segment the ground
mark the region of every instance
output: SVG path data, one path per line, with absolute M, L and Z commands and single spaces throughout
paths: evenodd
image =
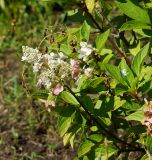
M 1 82 L 0 89 L 0 160 L 44 160 L 42 159 L 49 160 L 71 160 L 74 156 L 77 153 L 68 146 L 64 147 L 62 141 L 58 134 L 57 129 L 57 117 L 54 115 L 48 112 L 44 105 L 37 100 L 33 100 L 27 93 L 26 89 L 23 83 L 22 72 L 23 68 L 19 58 L 13 49 L 7 49 L 3 55 L 0 59 L 0 84 Z

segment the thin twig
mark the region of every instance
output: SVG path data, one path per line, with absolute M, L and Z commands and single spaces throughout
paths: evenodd
M 109 41 L 113 49 L 117 52 L 117 56 L 121 58 L 125 58 L 126 61 L 129 66 L 131 64 L 130 59 L 128 59 L 125 53 L 119 49 L 119 48 L 115 42 L 114 37 L 110 38 L 112 37 L 108 37 L 108 41 Z M 96 21 L 92 15 L 93 14 L 89 13 L 87 7 L 85 7 L 87 6 L 83 7 L 83 9 L 85 12 L 91 19 L 95 25 L 100 31 L 102 34 L 104 31 L 104 29 L 100 27 L 100 26 Z

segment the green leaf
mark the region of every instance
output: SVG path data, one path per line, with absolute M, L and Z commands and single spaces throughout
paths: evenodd
M 152 157 L 152 137 L 151 136 L 147 136 L 146 145 L 149 153 Z
M 78 90 L 82 90 L 81 89 L 83 86 L 84 83 L 86 83 L 84 82 L 88 80 L 88 77 L 86 75 L 82 75 L 79 80 L 78 83 L 78 88 L 77 86 Z
M 73 126 L 69 129 L 68 130 L 67 134 L 66 132 L 63 138 L 63 144 L 66 145 L 70 142 L 72 149 L 74 145 L 74 139 L 76 134 L 80 128 L 80 126 L 78 125 L 74 125 L 76 126 Z
M 57 106 L 53 108 L 52 107 L 52 111 L 57 113 L 59 115 L 63 117 L 71 117 L 71 116 L 75 111 L 76 110 L 75 106 L 69 105 L 67 106 Z
M 100 134 L 93 134 L 89 136 L 88 139 L 96 142 L 101 142 L 102 139 L 103 141 L 103 136 Z
M 126 101 L 125 100 L 121 100 L 120 97 L 115 96 L 114 99 L 114 110 L 118 109 L 118 108 L 123 106 Z
M 127 64 L 125 59 L 123 57 L 122 59 L 119 66 L 120 68 L 122 77 L 128 85 L 129 87 L 133 87 L 133 90 L 136 86 L 136 79 L 134 77 L 133 73 Z M 122 72 L 124 69 L 126 71 L 126 75 L 123 75 Z
M 32 98 L 37 98 L 35 99 L 39 98 L 43 99 L 47 99 L 49 95 L 46 91 L 41 91 L 34 93 L 32 96 Z
M 83 9 L 73 9 L 75 10 L 68 11 L 68 15 L 67 19 L 73 22 L 77 22 L 82 23 L 86 20 L 89 25 L 93 27 L 94 27 L 94 22 L 93 24 L 92 18 L 91 20 L 87 13 L 85 13 Z
M 70 92 L 64 91 L 61 93 L 61 98 L 66 102 L 70 104 L 77 105 L 79 105 L 79 103 L 76 99 Z
M 97 100 L 96 104 L 95 105 L 94 109 L 100 109 L 102 105 L 102 101 L 101 100 Z
M 117 95 L 121 95 L 126 92 L 128 91 L 128 87 L 121 84 L 117 84 L 115 88 L 115 94 Z
M 108 49 L 102 49 L 100 53 L 101 60 L 100 60 L 99 64 L 102 69 L 103 64 L 107 64 L 114 55 L 113 56 L 112 50 Z
M 85 3 L 90 14 L 91 13 L 92 13 L 93 10 L 95 6 L 95 0 L 85 0 Z
M 147 11 L 145 10 L 147 9 L 144 9 L 138 6 L 137 4 L 139 4 L 138 1 L 134 0 L 116 0 L 116 3 L 123 13 L 127 15 L 127 16 L 140 22 L 146 23 L 150 24 L 151 22 L 150 23 L 150 18 Z
M 89 87 L 94 88 L 96 88 L 100 83 L 104 81 L 104 78 L 103 77 L 99 77 L 99 78 L 92 79 L 88 79 L 84 81 L 81 85 L 80 91 L 81 90 L 83 90 Z
M 123 109 L 124 108 L 130 111 L 135 111 L 141 108 L 141 107 L 138 103 L 126 101 L 127 102 L 123 105 Z
M 88 140 L 85 140 L 85 141 L 81 143 L 78 149 L 78 157 L 81 157 L 90 151 L 91 149 L 95 144 L 92 142 Z
M 107 31 L 103 33 L 98 36 L 97 37 L 95 40 L 95 45 L 97 50 L 100 52 L 104 46 L 108 38 L 110 32 L 109 28 Z
M 131 66 L 134 72 L 138 77 L 139 75 L 141 70 L 142 64 L 144 60 L 144 59 L 146 56 L 149 50 L 149 44 L 150 43 L 146 44 L 134 58 L 133 61 L 132 66 Z
M 141 124 L 142 125 L 131 126 L 133 127 L 128 128 L 128 131 L 127 131 L 125 136 L 128 137 L 130 136 L 128 135 L 135 134 L 141 135 L 141 134 L 146 132 L 146 126 L 145 126 Z
M 127 84 L 123 78 L 122 79 L 121 73 L 118 67 L 115 66 L 110 64 L 106 64 L 104 65 L 106 70 L 108 71 L 110 75 L 120 83 L 124 85 L 128 85 Z
M 100 160 L 102 157 L 102 160 L 107 160 L 108 159 L 114 154 L 118 151 L 118 149 L 109 144 L 106 146 L 104 145 L 106 144 L 101 144 L 97 149 L 96 147 L 95 153 L 96 157 L 100 157 Z M 99 156 L 100 153 L 101 156 Z
M 72 116 L 70 117 L 60 117 L 58 123 L 58 127 L 59 133 L 61 137 L 66 133 L 70 126 L 72 122 Z
M 143 110 L 139 110 L 135 112 L 124 118 L 128 121 L 132 120 L 139 121 L 141 122 L 144 118 L 145 116 L 144 115 L 144 111 Z
M 72 51 L 71 47 L 68 45 L 63 43 L 62 45 L 61 43 L 60 50 L 60 51 L 64 53 L 64 54 L 69 56 L 70 54 L 71 56 Z
M 91 113 L 93 114 L 94 113 L 93 102 L 91 98 L 86 94 L 81 94 L 81 96 L 79 98 L 83 104 L 86 109 Z
M 69 133 L 65 133 L 64 137 L 63 138 L 63 142 L 64 146 L 67 145 L 71 138 L 72 133 L 71 132 Z
M 139 83 L 138 87 L 142 87 L 143 91 L 142 89 L 143 93 L 145 89 L 145 92 L 147 89 L 147 91 L 151 89 L 151 84 L 152 86 L 151 82 L 152 84 L 151 80 L 152 74 L 152 67 L 150 66 L 145 66 L 147 67 L 143 67 L 141 70 L 141 73 L 139 77 L 139 79 L 140 83 Z
M 87 23 L 86 21 L 85 21 L 82 26 L 81 29 L 81 34 L 84 40 L 85 39 L 87 42 L 89 39 L 89 37 L 91 28 Z
M 141 41 L 138 41 L 137 45 L 136 45 L 132 48 L 133 47 L 129 48 L 130 53 L 134 56 L 136 56 L 140 50 L 141 48 L 140 49 Z
M 125 23 L 121 26 L 120 31 L 130 30 L 137 29 L 150 29 L 150 25 L 149 27 L 147 24 L 140 22 L 136 20 L 132 20 L 130 21 L 129 21 Z
M 5 12 L 5 6 L 6 8 L 5 4 L 5 0 L 0 0 L 0 6 Z
M 147 154 L 146 154 L 140 159 L 143 160 L 149 160 L 149 158 Z

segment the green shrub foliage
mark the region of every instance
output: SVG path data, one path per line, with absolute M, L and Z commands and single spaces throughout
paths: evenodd
M 47 102 L 49 112 L 58 114 L 58 129 L 63 141 L 64 145 L 70 144 L 72 148 L 79 146 L 77 150 L 77 156 L 74 160 L 89 160 L 136 159 L 147 160 L 151 158 L 152 154 L 152 89 L 152 63 L 151 54 L 152 46 L 151 42 L 152 30 L 152 0 L 141 1 L 131 0 L 117 0 L 113 1 L 95 0 L 76 1 L 60 1 L 55 5 L 63 6 L 62 15 L 64 24 L 61 28 L 57 26 L 47 31 L 48 35 L 46 35 L 39 46 L 34 49 L 27 46 L 23 46 L 23 53 L 22 60 L 32 64 L 34 73 L 36 72 L 39 90 L 39 93 L 34 95 L 34 97 L 40 98 Z M 44 97 L 44 87 L 46 92 Z

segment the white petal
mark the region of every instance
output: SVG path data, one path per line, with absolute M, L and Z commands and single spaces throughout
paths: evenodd
M 87 42 L 80 42 L 80 46 L 82 47 L 86 47 L 87 46 Z

